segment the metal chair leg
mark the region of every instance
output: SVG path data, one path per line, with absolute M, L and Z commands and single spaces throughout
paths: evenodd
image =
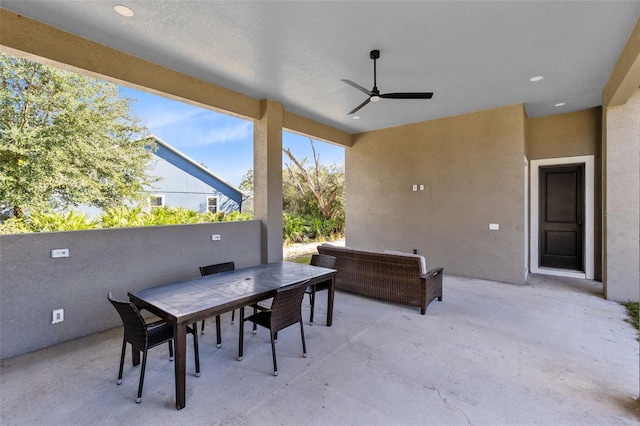
M 300 324 L 300 328 L 302 341 L 303 351 L 303 357 L 305 358 L 307 357 L 307 353 L 305 340 L 304 333 L 303 325 L 303 321 L 301 319 Z
M 275 341 L 274 337 L 275 333 L 271 331 L 270 336 L 271 334 L 271 342 L 272 354 L 274 370 L 274 376 L 278 375 L 277 367 L 276 352 L 275 345 Z
M 140 403 L 141 402 L 141 398 L 143 386 L 145 372 L 147 357 L 147 351 L 144 351 L 140 376 L 138 393 L 136 401 L 136 403 Z
M 168 342 L 169 347 L 170 361 L 173 361 L 174 359 L 173 342 L 174 341 L 170 340 Z
M 121 354 L 121 358 L 120 362 L 118 378 L 117 383 L 119 386 L 122 382 L 123 371 L 124 359 L 125 361 L 126 345 L 127 343 L 125 338 L 123 338 L 123 342 Z

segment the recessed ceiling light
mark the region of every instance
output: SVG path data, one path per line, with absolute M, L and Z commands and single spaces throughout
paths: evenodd
M 352 119 L 357 120 L 361 118 L 358 116 L 352 116 Z
M 114 10 L 120 15 L 126 17 L 131 17 L 135 14 L 134 13 L 131 9 L 123 5 L 115 5 Z
M 564 106 L 567 104 L 563 102 L 559 102 L 561 103 L 557 103 L 553 106 L 558 107 Z
M 541 76 L 534 76 L 529 79 L 529 81 L 534 82 L 536 82 L 541 80 L 545 77 Z

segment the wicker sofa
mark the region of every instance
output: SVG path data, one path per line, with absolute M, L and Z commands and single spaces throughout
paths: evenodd
M 442 284 L 443 268 L 439 267 L 434 268 L 423 274 L 421 268 L 421 259 L 416 256 L 363 251 L 323 244 L 317 247 L 319 253 L 336 257 L 336 289 L 386 301 L 419 307 L 421 314 L 425 315 L 427 306 L 434 299 L 442 300 Z

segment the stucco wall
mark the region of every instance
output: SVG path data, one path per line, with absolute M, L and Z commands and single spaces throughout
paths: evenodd
M 527 119 L 526 127 L 527 147 L 527 156 L 529 160 L 590 155 L 595 155 L 598 163 L 600 154 L 602 133 L 601 128 L 601 107 L 581 111 Z
M 0 359 L 36 350 L 114 327 L 122 323 L 116 312 L 106 299 L 107 292 L 111 291 L 121 298 L 127 298 L 127 292 L 176 281 L 199 275 L 198 266 L 234 260 L 237 268 L 260 264 L 260 222 L 256 221 L 220 223 L 31 234 L 0 235 Z M 57 248 L 69 248 L 70 258 L 51 259 L 50 250 Z M 64 322 L 52 325 L 52 309 L 64 308 Z M 211 241 L 211 234 L 221 234 L 221 241 Z
M 640 129 L 640 89 L 637 89 L 632 97 L 626 104 L 607 108 L 605 121 L 606 133 L 605 159 L 606 177 L 605 183 L 606 205 L 604 210 L 606 230 L 605 251 L 606 269 L 603 273 L 605 294 L 608 299 L 621 301 L 638 300 L 638 288 L 640 281 Z
M 443 266 L 446 273 L 520 284 L 524 282 L 524 147 L 525 129 L 523 107 L 517 105 L 355 135 L 353 147 L 346 150 L 346 221 L 347 245 L 355 248 L 375 250 L 391 249 L 411 252 L 415 248 L 426 257 L 429 266 Z M 424 185 L 424 191 L 412 191 L 413 184 Z M 489 223 L 499 224 L 500 230 L 489 230 Z
M 598 107 L 580 111 L 526 119 L 527 156 L 529 160 L 535 160 L 594 155 L 595 165 L 594 180 L 594 279 L 602 280 L 602 212 L 602 169 L 601 165 L 602 135 L 601 123 L 602 119 L 602 109 Z

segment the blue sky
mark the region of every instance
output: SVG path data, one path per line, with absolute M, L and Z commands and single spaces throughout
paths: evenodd
M 242 177 L 249 169 L 253 168 L 253 125 L 251 121 L 247 121 L 155 95 L 123 87 L 119 87 L 121 94 L 133 100 L 131 104 L 134 113 L 143 120 L 150 132 L 197 162 L 205 164 L 208 169 L 225 180 L 238 186 Z M 289 132 L 283 132 L 283 146 L 290 149 L 299 161 L 306 157 L 312 162 L 312 154 L 309 139 Z M 318 141 L 313 141 L 322 164 L 344 164 L 344 148 Z

